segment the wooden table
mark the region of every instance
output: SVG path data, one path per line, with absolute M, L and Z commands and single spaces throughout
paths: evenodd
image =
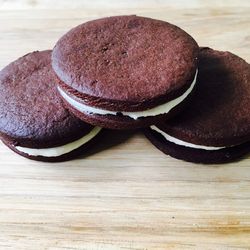
M 236 163 L 210 166 L 186 163 L 166 156 L 156 149 L 138 132 L 121 132 L 106 134 L 106 138 L 113 138 L 108 143 L 103 140 L 91 154 L 73 161 L 57 164 L 41 163 L 25 159 L 16 155 L 1 144 L 0 149 L 0 249 L 33 249 L 137 249 L 250 249 L 250 156 Z M 222 50 L 229 50 L 250 61 L 250 1 L 204 1 L 200 0 L 144 1 L 135 0 L 127 1 L 65 1 L 45 0 L 9 1 L 0 0 L 0 68 L 20 56 L 31 51 L 52 48 L 58 38 L 70 28 L 80 23 L 103 16 L 123 14 L 135 14 L 166 20 L 178 25 L 193 35 L 200 45 L 213 47 Z

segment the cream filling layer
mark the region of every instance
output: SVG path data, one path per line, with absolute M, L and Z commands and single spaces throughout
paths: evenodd
M 77 110 L 82 113 L 94 114 L 103 115 L 117 115 L 117 113 L 120 113 L 125 116 L 129 116 L 131 118 L 135 120 L 139 118 L 145 117 L 154 116 L 167 113 L 180 103 L 190 94 L 194 87 L 196 82 L 198 71 L 199 70 L 197 70 L 193 81 L 189 88 L 188 87 L 187 91 L 177 98 L 166 103 L 162 104 L 150 109 L 142 111 L 135 111 L 131 112 L 121 111 L 111 111 L 98 108 L 92 107 L 89 106 L 79 102 L 72 98 L 65 92 L 59 87 L 58 88 L 59 91 L 62 97 L 73 107 Z
M 15 147 L 18 151 L 25 153 L 31 156 L 35 156 L 52 157 L 57 157 L 68 153 L 80 147 L 85 144 L 93 138 L 100 132 L 101 128 L 99 127 L 94 127 L 88 134 L 79 139 L 69 143 L 62 146 L 55 147 L 49 148 L 43 148 L 39 149 L 22 147 L 19 146 Z
M 192 148 L 196 149 L 211 150 L 219 150 L 227 147 L 220 147 L 206 146 L 194 144 L 187 142 L 181 140 L 171 136 L 166 133 L 155 126 L 154 125 L 150 127 L 153 131 L 154 130 L 162 135 L 166 140 L 178 145 Z

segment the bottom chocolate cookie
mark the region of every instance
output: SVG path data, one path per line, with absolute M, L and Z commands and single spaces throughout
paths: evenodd
M 181 112 L 188 104 L 192 98 L 194 92 L 195 92 L 195 87 L 194 90 L 183 102 L 171 110 L 167 115 L 165 114 L 158 115 L 156 116 L 152 116 L 143 118 L 133 119 L 127 116 L 121 115 L 107 115 L 89 114 L 80 112 L 74 108 L 70 105 L 63 99 L 64 105 L 70 112 L 83 121 L 94 126 L 99 126 L 105 128 L 119 130 L 138 129 L 143 127 L 147 127 L 153 124 L 157 124 L 163 120 L 167 120 L 172 118 L 177 114 Z
M 164 153 L 172 157 L 182 160 L 195 163 L 214 164 L 218 164 L 231 162 L 239 159 L 250 152 L 250 142 L 245 143 L 237 146 L 216 150 L 212 150 L 196 149 L 188 147 L 178 145 L 165 139 L 162 135 L 155 131 L 151 129 L 144 129 L 144 133 L 149 140 L 152 144 Z
M 68 161 L 78 157 L 85 154 L 91 146 L 95 145 L 96 142 L 97 144 L 101 134 L 101 128 L 95 127 L 92 132 L 81 138 L 77 140 L 67 144 L 61 146 L 50 148 L 41 148 L 37 149 L 33 148 L 18 147 L 7 141 L 3 140 L 2 141 L 6 146 L 16 153 L 22 156 L 32 160 L 47 162 L 57 162 Z

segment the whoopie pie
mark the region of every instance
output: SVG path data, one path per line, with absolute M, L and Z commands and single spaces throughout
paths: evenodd
M 87 22 L 80 25 L 66 33 L 56 44 L 52 53 L 52 67 L 61 80 L 58 84 L 58 89 L 68 109 L 79 118 L 93 125 L 115 129 L 129 129 L 145 127 L 165 118 L 171 117 L 180 110 L 187 102 L 196 82 L 199 47 L 193 38 L 179 27 L 166 22 L 132 15 L 134 16 L 118 16 L 105 18 Z
M 192 162 L 205 163 L 220 163 L 229 162 L 237 159 L 250 152 L 250 64 L 239 57 L 229 52 L 224 52 L 218 51 L 208 48 L 201 48 L 200 52 L 199 71 L 195 92 L 191 101 L 183 112 L 170 121 L 161 122 L 160 124 L 152 126 L 146 130 L 146 135 L 155 146 L 165 153 L 176 158 Z
M 51 65 L 51 51 L 43 51 L 41 52 L 34 52 L 26 55 L 11 63 L 0 72 L 0 136 L 3 142 L 11 149 L 17 153 L 25 157 L 36 160 L 49 161 L 60 161 L 69 159 L 84 152 L 84 149 L 88 146 L 90 142 L 100 131 L 100 127 L 94 127 L 82 121 L 71 114 L 64 108 L 63 103 L 58 94 L 57 87 L 59 80 L 53 71 Z

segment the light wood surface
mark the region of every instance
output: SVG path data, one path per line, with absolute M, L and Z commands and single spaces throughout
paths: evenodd
M 81 159 L 58 164 L 41 163 L 28 160 L 15 154 L 0 143 L 0 249 L 33 249 L 109 249 L 157 250 L 170 249 L 250 249 L 250 156 L 236 163 L 224 165 L 214 165 L 208 166 L 183 162 L 166 156 L 156 149 L 139 133 L 120 131 L 105 135 L 107 140 L 100 141 L 96 149 Z M 222 50 L 230 50 L 250 62 L 250 1 L 204 1 L 200 0 L 180 1 L 142 1 L 136 0 L 132 1 L 72 1 L 0 0 L 0 68 L 20 56 L 31 51 L 52 48 L 58 38 L 70 28 L 85 21 L 109 15 L 128 14 L 136 14 L 166 20 L 178 25 L 193 35 L 200 45 L 213 47 Z

